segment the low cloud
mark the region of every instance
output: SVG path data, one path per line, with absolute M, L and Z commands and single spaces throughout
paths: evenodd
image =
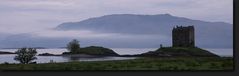
M 32 33 L 29 33 L 29 36 L 34 37 L 51 38 L 74 38 L 78 39 L 76 38 L 83 39 L 116 39 L 114 40 L 121 39 L 130 40 L 135 39 L 133 40 L 142 39 L 157 39 L 166 40 L 170 37 L 162 35 L 158 34 L 159 35 L 152 34 L 146 35 L 148 34 L 130 34 L 116 33 L 112 33 L 108 32 L 110 33 L 103 32 L 105 33 L 99 32 L 98 32 L 91 30 L 66 30 L 68 31 L 60 30 L 54 30 L 48 29 L 50 30 L 44 30 Z
M 39 37 L 54 38 L 98 38 L 107 37 L 114 36 L 114 34 L 108 33 L 98 33 L 93 31 L 87 30 L 75 30 L 71 31 L 73 30 L 67 31 L 51 30 L 43 30 L 45 31 L 36 32 L 31 35 L 34 36 Z

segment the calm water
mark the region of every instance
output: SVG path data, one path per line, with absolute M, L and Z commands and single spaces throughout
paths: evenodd
M 106 57 L 90 58 L 74 58 L 59 56 L 37 56 L 37 60 L 33 60 L 36 61 L 38 63 L 49 63 L 52 59 L 54 63 L 55 62 L 63 62 L 78 61 L 100 61 L 115 60 L 123 60 L 130 59 L 134 59 L 137 57 Z M 0 63 L 8 62 L 9 63 L 20 63 L 12 59 L 16 56 L 13 54 L 7 54 L 5 55 L 0 55 Z
M 47 63 L 51 61 L 52 59 L 55 62 L 62 62 L 79 61 L 99 61 L 116 60 L 122 60 L 131 59 L 135 59 L 135 57 L 106 57 L 90 58 L 79 58 L 73 59 L 69 57 L 57 56 L 37 56 L 38 59 L 34 61 L 36 61 L 38 63 Z M 117 53 L 121 55 L 126 55 L 126 54 L 130 55 L 144 53 L 150 51 L 156 50 L 158 48 L 143 48 L 145 49 L 139 48 L 113 48 L 113 50 Z M 231 56 L 232 58 L 233 54 L 233 50 L 231 49 L 219 49 L 207 48 L 207 50 L 209 50 L 211 52 L 221 56 Z M 63 54 L 61 53 L 68 51 L 65 49 L 37 49 L 38 54 L 44 53 L 59 54 Z M 9 63 L 18 63 L 17 61 L 13 60 L 13 59 L 15 55 L 16 54 L 3 54 L 5 55 L 0 55 L 0 63 L 8 62 Z M 18 49 L 0 49 L 0 51 L 14 52 Z

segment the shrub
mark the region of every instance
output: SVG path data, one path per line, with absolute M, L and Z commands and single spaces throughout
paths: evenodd
M 14 60 L 18 61 L 23 64 L 28 64 L 32 61 L 38 58 L 34 57 L 36 56 L 37 52 L 35 48 L 21 48 L 19 49 L 17 50 L 19 51 L 16 51 L 17 56 L 15 56 Z

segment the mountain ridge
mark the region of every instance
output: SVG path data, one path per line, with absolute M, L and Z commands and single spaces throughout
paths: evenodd
M 198 21 L 212 23 L 228 24 L 231 24 L 229 23 L 218 21 L 214 22 L 208 21 L 199 20 L 186 18 L 184 17 L 180 17 L 174 16 L 170 14 L 166 13 L 167 14 L 162 14 L 148 15 L 134 14 L 115 14 L 107 15 L 96 17 L 86 19 L 81 21 L 73 22 L 66 22 L 62 23 L 55 28 L 56 29 L 58 29 L 67 24 L 75 23 L 79 23 L 84 22 L 90 20 L 92 20 L 100 18 L 112 17 L 123 16 L 132 16 L 130 17 L 135 16 L 142 16 L 140 17 L 144 16 L 147 17 L 145 16 L 152 17 L 164 17 L 162 16 L 167 17 L 172 17 L 180 19 L 189 20 L 194 21 Z

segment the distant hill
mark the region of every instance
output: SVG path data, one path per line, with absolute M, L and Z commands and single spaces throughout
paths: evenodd
M 69 22 L 60 24 L 59 26 L 54 29 L 59 30 L 93 30 L 99 32 L 113 33 L 130 34 L 142 34 L 163 35 L 168 36 L 171 38 L 171 29 L 177 25 L 181 25 L 185 26 L 194 25 L 195 29 L 196 36 L 196 42 L 198 46 L 203 47 L 212 47 L 215 45 L 222 48 L 225 47 L 232 47 L 232 39 L 233 31 L 232 24 L 227 23 L 223 22 L 212 22 L 197 20 L 193 20 L 188 18 L 173 16 L 169 14 L 149 15 L 144 15 L 124 14 L 115 14 L 111 15 L 107 15 L 99 17 L 92 18 L 78 22 Z M 219 43 L 217 44 L 214 43 Z

